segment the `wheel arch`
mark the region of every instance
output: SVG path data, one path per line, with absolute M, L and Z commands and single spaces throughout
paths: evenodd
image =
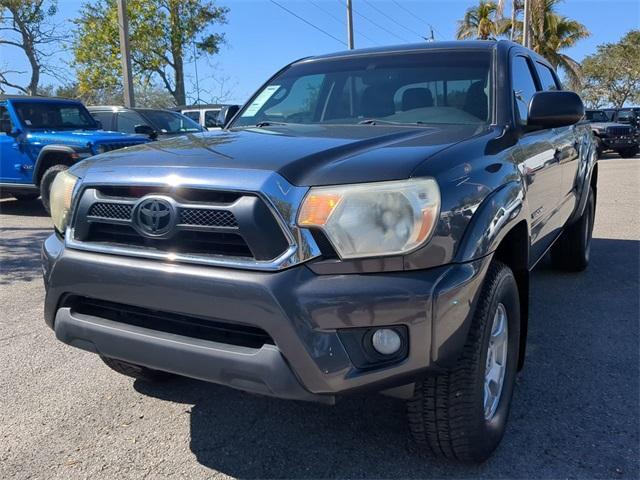
M 64 145 L 48 145 L 43 147 L 37 158 L 34 170 L 33 181 L 35 185 L 39 186 L 45 171 L 53 165 L 62 164 L 69 166 L 73 164 L 74 160 L 73 156 L 78 154 L 72 147 Z
M 530 273 L 528 268 L 529 262 L 529 233 L 526 221 L 522 220 L 509 230 L 498 246 L 494 253 L 494 258 L 508 266 L 512 271 L 515 277 L 518 289 L 520 301 L 520 338 L 519 347 L 518 370 L 521 370 L 524 364 L 528 328 L 529 306 Z
M 520 303 L 521 330 L 518 369 L 522 368 L 524 363 L 529 311 L 529 293 L 530 277 L 529 273 L 530 243 L 530 225 L 528 221 L 529 211 L 522 183 L 515 180 L 503 185 L 483 201 L 466 230 L 456 257 L 456 262 L 467 262 L 490 255 L 508 266 L 513 271 L 518 287 Z

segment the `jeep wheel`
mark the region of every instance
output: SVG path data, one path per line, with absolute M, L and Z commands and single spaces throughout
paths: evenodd
M 39 193 L 29 192 L 15 192 L 11 194 L 16 200 L 21 201 L 32 201 L 38 198 L 40 195 Z
M 46 170 L 43 175 L 40 182 L 40 190 L 41 200 L 46 211 L 46 212 L 50 214 L 50 192 L 52 184 L 57 174 L 69 168 L 67 165 L 62 164 L 58 164 L 51 167 Z
M 520 328 L 520 311 L 518 290 L 515 278 L 509 267 L 494 260 L 490 265 L 474 315 L 466 343 L 456 366 L 446 373 L 426 378 L 418 383 L 413 398 L 408 401 L 408 418 L 411 434 L 418 443 L 425 445 L 437 456 L 467 462 L 481 462 L 487 459 L 498 445 L 504 435 L 514 387 L 518 360 Z
M 596 148 L 597 158 L 599 159 L 603 156 L 604 150 L 603 144 L 601 139 L 597 137 L 596 138 Z
M 170 373 L 152 369 L 142 366 L 107 357 L 101 355 L 100 357 L 106 365 L 115 371 L 123 375 L 144 381 L 151 382 L 159 382 L 168 380 L 176 376 Z
M 640 147 L 636 146 L 634 147 L 626 148 L 618 151 L 618 153 L 621 157 L 626 158 L 632 158 L 636 156 L 640 151 Z
M 583 271 L 588 265 L 590 257 L 590 251 L 594 221 L 595 213 L 595 199 L 593 189 L 590 188 L 586 206 L 582 215 L 578 221 L 567 227 L 551 250 L 552 263 L 558 268 L 568 271 Z

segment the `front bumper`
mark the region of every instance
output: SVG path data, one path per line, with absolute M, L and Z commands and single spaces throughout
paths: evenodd
M 603 144 L 605 148 L 610 149 L 630 148 L 638 145 L 638 140 L 632 137 L 624 138 L 608 137 L 601 139 Z
M 382 390 L 409 383 L 421 376 L 453 365 L 465 341 L 478 293 L 490 258 L 421 271 L 367 274 L 317 275 L 303 265 L 276 272 L 260 272 L 193 265 L 171 264 L 150 260 L 79 251 L 66 248 L 57 236 L 51 235 L 42 246 L 43 271 L 46 288 L 45 319 L 60 340 L 68 344 L 118 359 L 262 394 L 292 399 L 330 401 L 333 396 L 362 389 Z M 275 343 L 256 348 L 214 342 L 127 324 L 76 312 L 63 302 L 70 295 L 111 302 L 158 311 L 192 316 L 207 321 L 262 328 Z M 354 355 L 341 341 L 338 330 L 377 327 L 402 324 L 408 330 L 408 355 L 400 361 L 376 368 L 358 369 L 351 359 Z

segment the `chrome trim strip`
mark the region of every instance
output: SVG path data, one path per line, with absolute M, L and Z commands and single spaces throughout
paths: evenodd
M 277 173 L 270 171 L 208 167 L 187 168 L 181 167 L 109 167 L 109 162 L 104 162 L 84 171 L 84 177 L 81 181 L 81 189 L 103 186 L 156 186 L 182 188 L 197 188 L 245 193 L 257 195 L 264 201 L 276 219 L 287 239 L 289 246 L 285 252 L 275 259 L 268 261 L 213 255 L 208 257 L 150 251 L 141 249 L 102 245 L 81 242 L 74 240 L 74 226 L 77 220 L 76 216 L 77 204 L 82 195 L 75 194 L 73 214 L 65 233 L 65 246 L 72 249 L 161 260 L 170 263 L 180 262 L 252 270 L 275 271 L 290 267 L 320 256 L 321 253 L 309 230 L 299 228 L 296 223 L 298 209 L 309 188 L 294 186 Z

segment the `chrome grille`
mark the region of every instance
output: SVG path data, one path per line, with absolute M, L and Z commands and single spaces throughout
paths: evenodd
M 262 198 L 252 193 L 219 192 L 198 188 L 169 190 L 163 187 L 129 187 L 125 189 L 110 186 L 100 187 L 86 188 L 80 195 L 69 240 L 73 246 L 95 251 L 123 253 L 154 258 L 167 258 L 173 261 L 215 261 L 227 257 L 249 261 L 268 262 L 283 255 L 291 249 L 291 245 L 277 218 Z M 152 210 L 163 203 L 166 207 L 158 217 L 167 218 L 162 230 L 149 220 L 157 210 Z M 206 199 L 214 199 L 207 201 L 189 201 L 185 199 Z

